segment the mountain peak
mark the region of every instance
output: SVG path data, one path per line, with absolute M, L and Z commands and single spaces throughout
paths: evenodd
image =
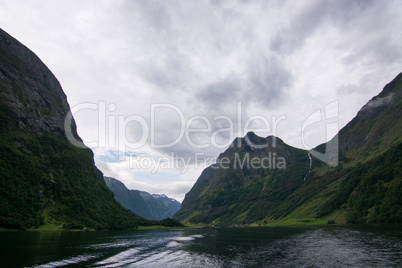
M 244 149 L 249 150 L 260 149 L 275 148 L 277 145 L 282 146 L 284 145 L 287 146 L 283 141 L 283 140 L 275 136 L 271 135 L 264 137 L 266 138 L 256 135 L 253 131 L 249 131 L 244 137 L 238 137 L 234 139 L 229 148 L 240 149 Z
M 188 223 L 201 223 L 222 226 L 244 224 L 290 223 L 303 223 L 319 219 L 332 221 L 337 223 L 354 222 L 401 222 L 400 192 L 401 183 L 398 174 L 400 174 L 402 141 L 401 134 L 402 125 L 401 106 L 402 73 L 400 74 L 375 97 L 360 110 L 357 116 L 338 133 L 339 148 L 336 152 L 339 157 L 339 164 L 335 169 L 313 159 L 314 155 L 307 151 L 286 145 L 282 140 L 274 136 L 263 138 L 250 131 L 245 136 L 236 138 L 228 149 L 219 156 L 217 164 L 204 170 L 183 201 L 181 210 L 176 213 L 174 217 Z M 329 143 L 319 145 L 316 149 L 326 148 Z
M 251 131 L 249 131 L 244 137 L 244 138 L 247 137 L 252 138 L 259 137 L 261 136 L 256 135 L 255 132 Z

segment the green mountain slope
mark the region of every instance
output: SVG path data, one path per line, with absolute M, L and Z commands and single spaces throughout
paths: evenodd
M 226 167 L 218 164 L 205 169 L 183 201 L 181 210 L 173 216 L 185 223 L 197 223 L 223 225 L 244 224 L 292 224 L 314 222 L 320 223 L 333 222 L 339 223 L 402 222 L 401 175 L 401 104 L 402 74 L 400 74 L 378 95 L 365 105 L 351 122 L 340 131 L 337 137 L 339 141 L 339 166 L 332 167 L 320 161 L 307 151 L 290 147 L 277 138 L 276 146 L 272 146 L 273 137 L 261 138 L 249 133 L 243 138 L 237 138 L 228 150 L 219 156 L 219 161 L 227 163 Z M 274 155 L 277 159 L 284 158 L 287 166 L 282 169 L 277 166 L 259 166 L 249 167 L 236 165 L 236 160 L 255 159 L 255 163 Z M 315 150 L 324 152 L 329 143 L 318 146 Z M 311 164 L 309 156 L 312 156 Z
M 121 229 L 135 227 L 139 224 L 147 224 L 146 220 L 125 209 L 114 199 L 113 194 L 105 185 L 102 173 L 95 167 L 91 150 L 87 148 L 82 149 L 74 146 L 66 139 L 64 132 L 64 120 L 70 109 L 65 95 L 58 81 L 51 72 L 34 53 L 0 29 L 0 227 L 23 229 L 48 224 L 65 228 Z M 72 125 L 73 135 L 79 140 L 73 120 Z
M 220 161 L 228 164 L 217 164 L 204 170 L 200 177 L 183 201 L 181 210 L 175 214 L 176 218 L 186 222 L 201 223 L 209 223 L 215 221 L 220 224 L 251 222 L 262 220 L 265 215 L 274 215 L 279 217 L 285 212 L 277 209 L 288 196 L 304 183 L 304 178 L 309 169 L 308 152 L 286 145 L 281 139 L 273 137 L 261 138 L 250 132 L 243 138 L 237 138 L 228 150 L 219 156 Z M 285 164 L 281 161 L 281 159 L 285 159 Z
M 144 191 L 132 190 L 127 189 L 125 185 L 121 182 L 113 178 L 109 177 L 105 177 L 104 179 L 107 186 L 114 194 L 115 199 L 126 208 L 138 215 L 145 218 L 149 220 L 162 220 L 167 218 L 171 218 L 180 208 L 181 204 L 177 201 L 164 195 L 152 195 Z

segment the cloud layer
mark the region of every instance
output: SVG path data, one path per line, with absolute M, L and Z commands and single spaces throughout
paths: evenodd
M 86 142 L 99 140 L 102 135 L 100 125 L 105 124 L 104 132 L 108 145 L 94 150 L 98 165 L 104 173 L 125 181 L 129 185 L 153 192 L 163 193 L 167 189 L 180 200 L 200 173 L 198 170 L 182 174 L 177 170 L 168 171 L 178 180 L 163 180 L 161 170 L 157 181 L 144 182 L 139 176 L 150 178 L 143 173 L 129 168 L 124 161 L 110 161 L 104 155 L 120 146 L 110 141 L 118 138 L 120 129 L 129 142 L 139 141 L 147 130 L 138 122 L 128 122 L 124 129 L 118 128 L 119 118 L 128 120 L 133 115 L 143 118 L 149 127 L 147 141 L 141 148 L 129 149 L 131 153 L 150 155 L 156 157 L 174 154 L 183 157 L 194 157 L 195 152 L 210 157 L 216 156 L 225 149 L 218 148 L 211 143 L 212 138 L 220 144 L 228 145 L 234 137 L 244 135 L 246 120 L 255 115 L 265 117 L 271 124 L 270 130 L 262 130 L 260 135 L 268 135 L 274 125 L 278 125 L 275 134 L 291 145 L 301 147 L 301 127 L 308 116 L 328 103 L 339 100 L 339 125 L 344 126 L 368 100 L 379 92 L 385 84 L 395 77 L 402 69 L 401 1 L 329 1 L 323 0 L 295 1 L 132 1 L 125 0 L 81 1 L 76 0 L 54 1 L 0 1 L 0 26 L 35 52 L 55 74 L 62 84 L 72 107 L 85 102 L 99 104 L 102 100 L 106 103 L 104 111 L 86 109 L 75 115 L 80 135 Z M 155 110 L 154 140 L 156 144 L 166 144 L 180 137 L 181 128 L 193 118 L 191 127 L 208 129 L 208 122 L 198 117 L 205 117 L 211 123 L 209 132 L 191 134 L 191 143 L 184 136 L 176 145 L 165 148 L 151 148 L 152 104 L 168 104 L 177 109 L 163 108 Z M 325 124 L 317 124 L 304 134 L 309 144 L 316 145 L 326 141 Z M 214 131 L 230 127 L 231 122 L 222 117 L 229 117 L 233 124 L 233 133 L 223 131 L 213 136 Z M 249 125 L 260 129 L 266 125 L 260 120 L 255 120 Z M 276 124 L 272 120 L 281 116 L 287 118 Z M 210 144 L 205 148 L 196 148 L 192 144 Z

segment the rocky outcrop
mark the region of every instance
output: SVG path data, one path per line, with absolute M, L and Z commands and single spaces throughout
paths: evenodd
M 0 227 L 24 229 L 37 227 L 46 224 L 52 224 L 62 228 L 74 228 L 113 229 L 132 228 L 145 221 L 124 208 L 113 198 L 113 194 L 105 185 L 102 174 L 95 166 L 91 149 L 74 147 L 66 138 L 64 126 L 65 119 L 70 110 L 66 97 L 59 83 L 52 73 L 35 54 L 0 28 Z M 72 134 L 79 140 L 73 119 L 71 125 Z

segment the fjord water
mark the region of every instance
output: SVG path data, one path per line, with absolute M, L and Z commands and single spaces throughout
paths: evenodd
M 381 226 L 344 226 L 298 227 L 244 228 L 208 229 L 151 230 L 108 232 L 106 231 L 94 232 L 0 232 L 0 257 L 1 267 L 347 267 L 402 267 L 402 227 L 393 225 L 383 225 Z

